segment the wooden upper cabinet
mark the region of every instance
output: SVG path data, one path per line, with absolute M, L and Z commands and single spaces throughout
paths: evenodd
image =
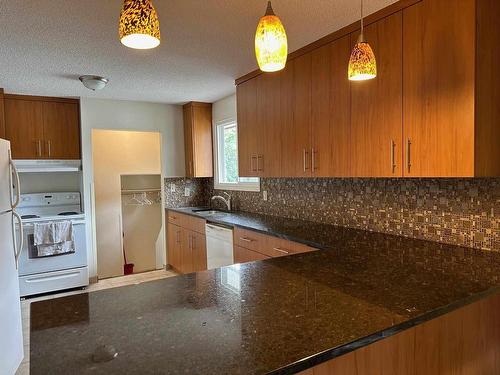
M 3 89 L 0 88 L 0 138 L 5 138 L 6 136 L 5 121 L 5 117 L 4 112 L 5 114 L 4 107 L 4 93 Z
M 185 152 L 186 177 L 213 177 L 213 159 L 212 136 L 212 105 L 208 103 L 191 102 L 183 106 L 184 124 Z
M 257 78 L 243 83 L 237 86 L 237 115 L 238 137 L 238 164 L 239 176 L 244 177 L 253 177 L 257 176 L 257 147 L 258 143 L 257 114 Z
M 317 49 L 312 52 L 312 132 L 312 148 L 311 153 L 312 157 L 311 170 L 313 176 L 319 177 L 342 176 L 349 176 L 350 150 L 350 86 L 347 77 L 347 69 L 350 52 L 349 35 Z
M 438 0 L 424 0 L 403 10 L 404 134 L 405 158 L 404 175 L 410 177 L 464 177 L 500 175 L 500 112 L 498 108 L 500 76 L 496 65 L 500 54 L 496 45 L 500 35 L 498 21 L 500 6 L 498 1 L 490 0 L 483 1 L 465 0 L 456 1 Z
M 45 146 L 45 157 L 52 159 L 80 159 L 80 137 L 79 114 L 79 107 L 77 103 L 43 102 L 42 106 L 43 120 L 43 130 Z
M 78 100 L 14 95 L 6 95 L 4 100 L 5 106 L 5 137 L 11 142 L 12 154 L 14 159 L 61 159 L 65 160 L 80 159 L 80 131 L 79 108 Z
M 36 100 L 22 100 L 6 98 L 5 103 L 6 138 L 10 141 L 11 145 L 12 157 L 15 159 L 42 159 L 46 158 L 45 156 L 43 132 L 43 102 Z
M 398 12 L 369 25 L 365 29 L 365 38 L 372 48 L 375 54 L 377 62 L 377 78 L 366 81 L 351 82 L 351 175 L 355 177 L 402 177 L 401 149 L 402 137 L 402 13 Z M 351 34 L 351 47 L 355 45 L 360 31 Z
M 305 54 L 295 59 L 293 65 L 293 120 L 291 123 L 292 127 L 282 135 L 283 143 L 283 148 L 287 151 L 283 158 L 282 162 L 283 172 L 285 177 L 306 177 L 311 176 L 311 166 L 312 162 L 311 147 L 311 92 L 312 82 L 311 77 L 312 73 L 311 68 L 311 54 Z

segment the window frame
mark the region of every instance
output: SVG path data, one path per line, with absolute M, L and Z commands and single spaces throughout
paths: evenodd
M 261 188 L 260 179 L 258 177 L 256 182 L 246 182 L 226 183 L 220 182 L 219 177 L 219 148 L 220 148 L 218 131 L 219 127 L 223 127 L 229 125 L 235 125 L 237 131 L 238 127 L 237 119 L 232 117 L 226 119 L 214 122 L 213 127 L 213 136 L 214 172 L 214 189 L 217 190 L 248 191 L 251 192 L 260 192 Z M 236 132 L 236 136 L 237 148 L 238 146 L 238 132 Z

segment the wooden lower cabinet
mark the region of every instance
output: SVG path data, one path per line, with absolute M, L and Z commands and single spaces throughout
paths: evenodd
M 191 242 L 193 261 L 193 268 L 194 272 L 200 271 L 207 270 L 207 263 L 206 240 L 206 236 L 200 233 L 192 232 L 191 235 Z
M 183 229 L 176 225 L 169 223 L 167 227 L 167 233 L 168 255 L 168 262 L 172 268 L 173 268 L 177 271 L 181 271 L 182 266 L 181 258 L 182 236 Z
M 303 375 L 362 375 L 385 374 L 409 375 L 470 374 L 500 374 L 500 293 L 451 312 L 450 313 L 411 328 L 395 335 L 326 362 L 301 373 Z
M 235 245 L 233 249 L 234 255 L 234 262 L 237 263 L 244 263 L 259 260 L 269 259 L 270 257 L 255 251 L 251 250 Z

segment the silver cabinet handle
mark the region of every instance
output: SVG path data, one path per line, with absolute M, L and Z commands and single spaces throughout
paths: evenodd
M 284 254 L 289 254 L 289 251 L 282 249 L 278 247 L 276 247 L 272 249 L 274 250 Z
M 311 168 L 313 172 L 318 169 L 316 165 L 316 162 L 315 157 L 317 153 L 317 149 L 316 151 L 313 147 L 311 150 Z
M 22 224 L 22 220 L 20 216 L 17 212 L 13 211 L 12 210 L 13 217 L 17 218 L 19 229 L 19 243 L 17 240 L 15 233 L 15 226 L 13 221 L 12 226 L 13 234 L 14 246 L 14 250 L 16 269 L 18 269 L 20 255 L 22 251 L 24 244 L 24 233 Z
M 180 231 L 176 231 L 176 243 L 180 243 Z
M 255 159 L 258 164 L 258 160 L 257 156 L 253 155 L 252 155 L 250 159 L 250 163 L 251 171 L 256 172 L 258 168 L 254 167 L 254 161 Z
M 395 149 L 396 145 L 394 141 L 392 139 L 391 142 L 390 148 L 391 154 L 391 172 L 394 173 L 396 168 L 395 159 Z
M 304 147 L 303 152 L 303 169 L 304 173 L 309 169 L 308 166 L 307 160 L 307 156 L 309 153 Z
M 37 142 L 37 152 L 39 157 L 43 156 L 42 155 L 42 141 L 40 140 L 35 141 Z
M 51 157 L 51 141 L 49 140 L 47 141 L 48 149 L 48 157 Z
M 410 139 L 408 137 L 407 141 L 406 156 L 407 160 L 407 164 L 408 172 L 410 172 L 411 168 L 411 144 L 412 144 Z
M 14 198 L 12 193 L 11 196 L 11 208 L 14 209 L 17 207 L 20 201 L 20 179 L 19 174 L 11 156 L 11 152 L 9 149 L 9 163 L 11 168 L 10 181 L 10 186 L 12 186 L 12 175 L 13 175 L 15 179 L 16 193 L 15 200 L 13 200 Z
M 261 169 L 260 165 L 261 163 L 258 161 L 262 160 L 262 165 L 263 164 L 264 156 L 262 155 L 258 155 L 257 158 L 257 171 L 263 171 L 263 166 Z
M 242 237 L 240 237 L 240 241 L 241 240 L 245 242 L 253 242 L 254 240 L 248 238 Z
M 196 238 L 193 234 L 193 236 L 191 236 L 191 243 L 192 249 L 193 251 L 196 247 Z

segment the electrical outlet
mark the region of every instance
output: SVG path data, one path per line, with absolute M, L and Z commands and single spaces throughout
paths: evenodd
M 263 191 L 263 199 L 264 201 L 268 201 L 268 196 L 267 191 Z
M 171 183 L 170 186 L 170 191 L 171 193 L 175 193 L 176 189 L 176 185 L 173 183 Z
M 190 189 L 189 187 L 185 187 L 184 194 L 185 197 L 190 197 L 191 193 Z

